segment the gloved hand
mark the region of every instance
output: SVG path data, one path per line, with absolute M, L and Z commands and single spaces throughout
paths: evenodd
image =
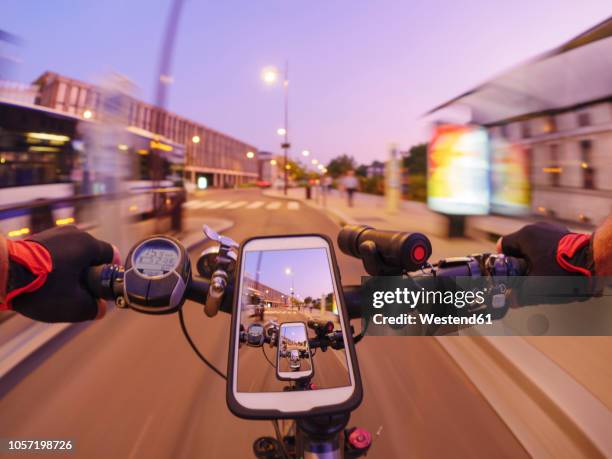
M 528 275 L 539 276 L 556 276 L 579 275 L 590 276 L 595 273 L 591 243 L 591 234 L 571 233 L 565 226 L 544 222 L 539 222 L 524 227 L 517 231 L 499 239 L 497 245 L 498 251 L 506 255 L 525 259 L 528 264 Z
M 111 244 L 97 239 L 73 226 L 63 226 L 50 229 L 34 235 L 24 241 L 7 241 L 9 263 L 7 292 L 4 309 L 10 308 L 32 319 L 47 322 L 76 322 L 101 318 L 106 311 L 106 302 L 95 298 L 86 288 L 85 279 L 89 267 L 107 263 L 120 263 L 119 253 Z
M 552 304 L 584 301 L 598 294 L 599 288 L 594 281 L 594 267 L 591 235 L 571 232 L 561 225 L 543 222 L 528 225 L 513 233 L 498 239 L 497 249 L 506 255 L 525 259 L 528 266 L 527 273 L 528 277 L 517 280 L 512 296 L 517 305 Z

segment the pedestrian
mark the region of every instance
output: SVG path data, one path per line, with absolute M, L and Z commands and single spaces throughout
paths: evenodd
M 343 178 L 342 181 L 343 188 L 346 190 L 348 203 L 348 207 L 353 207 L 353 197 L 359 186 L 359 182 L 353 170 L 349 170 Z

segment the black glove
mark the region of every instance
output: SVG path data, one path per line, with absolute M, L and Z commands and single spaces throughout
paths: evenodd
M 543 222 L 528 225 L 516 232 L 503 237 L 498 243 L 498 247 L 505 255 L 525 259 L 528 266 L 527 272 L 528 276 L 515 284 L 514 297 L 520 305 L 547 304 L 565 303 L 586 300 L 597 294 L 597 287 L 592 278 L 594 267 L 592 252 L 591 235 L 571 232 L 561 225 Z
M 591 242 L 591 236 L 587 234 L 573 233 L 561 225 L 543 222 L 539 222 L 523 227 L 517 232 L 501 237 L 501 250 L 505 255 L 525 259 L 528 264 L 528 275 L 543 276 L 592 275 L 594 270 Z
M 103 314 L 104 303 L 100 303 L 87 289 L 85 281 L 89 267 L 106 263 L 117 262 L 118 254 L 114 257 L 115 250 L 111 244 L 99 240 L 73 226 L 61 226 L 36 234 L 24 241 L 20 241 L 13 244 L 24 244 L 22 252 L 27 254 L 27 249 L 34 249 L 40 256 L 31 258 L 32 267 L 23 262 L 23 256 L 19 266 L 14 260 L 10 260 L 9 284 L 14 283 L 13 288 L 19 287 L 20 279 L 29 282 L 32 274 L 24 272 L 24 267 L 38 275 L 43 274 L 47 270 L 46 279 L 37 290 L 20 293 L 12 299 L 12 308 L 22 314 L 35 320 L 47 322 L 76 322 L 95 319 Z M 51 268 L 43 268 L 38 259 L 46 258 L 47 254 L 38 247 L 26 246 L 28 244 L 40 244 L 50 256 Z

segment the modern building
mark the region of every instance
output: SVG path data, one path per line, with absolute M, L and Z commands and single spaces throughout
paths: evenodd
M 129 97 L 128 123 L 131 128 L 149 132 L 152 136 L 159 135 L 185 147 L 186 153 L 186 163 L 185 168 L 186 180 L 196 183 L 198 178 L 202 176 L 206 177 L 209 184 L 216 187 L 226 187 L 238 185 L 256 180 L 258 171 L 257 160 L 247 157 L 248 152 L 257 153 L 256 147 L 181 116 L 131 97 Z M 46 72 L 33 83 L 39 88 L 35 103 L 40 105 L 88 119 L 95 120 L 101 109 L 101 89 L 93 85 L 51 72 Z
M 531 209 L 533 213 L 570 221 L 599 224 L 612 212 L 612 59 L 612 17 L 559 47 L 509 71 L 437 107 L 430 112 L 435 120 L 444 122 L 458 113 L 469 113 L 467 123 L 485 126 L 492 144 L 502 142 L 526 154 L 529 164 L 529 180 L 531 187 Z

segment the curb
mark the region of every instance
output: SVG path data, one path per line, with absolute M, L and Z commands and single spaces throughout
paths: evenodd
M 0 380 L 14 369 L 31 355 L 60 336 L 73 327 L 85 323 L 57 323 L 53 324 L 38 322 L 33 322 L 33 324 L 22 332 L 9 341 L 0 346 Z M 235 222 L 228 220 L 223 220 L 221 225 L 215 228 L 215 231 L 222 232 L 234 226 Z M 204 242 L 203 238 L 196 241 L 185 245 L 185 249 L 188 251 L 192 250 Z M 84 324 L 91 324 L 91 322 Z

